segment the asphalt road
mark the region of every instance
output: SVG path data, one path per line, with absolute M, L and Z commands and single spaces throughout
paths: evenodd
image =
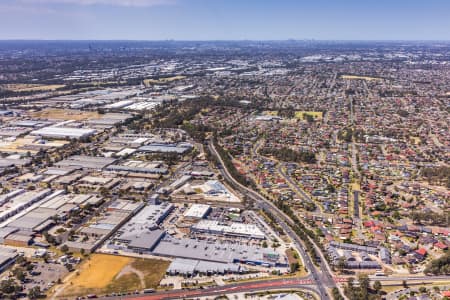
M 103 298 L 115 300 L 119 299 L 136 300 L 149 300 L 172 299 L 199 297 L 218 295 L 234 293 L 246 293 L 270 290 L 289 289 L 302 289 L 317 293 L 317 291 L 312 280 L 307 278 L 294 278 L 290 279 L 282 279 L 264 280 L 256 282 L 250 282 L 230 284 L 225 286 L 220 286 L 204 289 L 182 290 L 176 290 L 160 292 L 149 294 L 144 294 L 116 297 Z
M 284 173 L 282 169 L 282 165 L 279 165 L 277 171 L 282 175 L 284 179 L 288 181 L 293 188 L 297 191 L 297 194 L 299 194 L 303 197 L 304 201 L 311 203 L 315 203 L 308 194 L 307 194 L 293 181 L 291 177 Z M 316 209 L 315 212 L 318 213 L 322 213 L 320 206 L 316 205 Z
M 336 286 L 329 270 L 325 264 L 324 259 L 322 259 L 321 268 L 321 272 L 318 271 L 309 256 L 306 252 L 301 241 L 288 224 L 293 224 L 292 220 L 282 212 L 271 202 L 266 199 L 256 192 L 238 183 L 229 173 L 224 166 L 222 159 L 216 150 L 211 141 L 209 141 L 208 146 L 212 154 L 216 156 L 220 162 L 222 167 L 220 169 L 222 175 L 227 181 L 233 185 L 233 187 L 243 194 L 253 199 L 262 209 L 271 213 L 276 219 L 278 223 L 289 236 L 299 251 L 305 265 L 305 266 L 311 274 L 313 280 L 318 289 L 320 299 L 326 300 L 331 299 L 327 292 L 326 288 Z

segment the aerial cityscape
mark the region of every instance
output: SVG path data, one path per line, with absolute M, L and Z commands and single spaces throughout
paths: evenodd
M 233 39 L 226 36 L 186 39 L 118 38 L 78 38 L 76 29 L 62 39 L 45 26 L 55 21 L 49 14 L 49 21 L 36 25 L 42 33 L 49 32 L 48 38 L 24 35 L 23 28 L 0 34 L 0 211 L 0 299 L 204 299 L 356 300 L 361 299 L 450 299 L 450 36 L 437 36 L 400 40 L 371 38 L 360 39 L 349 32 L 349 39 L 297 39 L 291 28 L 285 30 L 292 38 Z M 45 14 L 50 10 L 121 10 L 131 19 L 131 11 L 174 10 L 178 1 L 123 1 L 7 0 L 0 14 L 20 15 L 23 7 Z

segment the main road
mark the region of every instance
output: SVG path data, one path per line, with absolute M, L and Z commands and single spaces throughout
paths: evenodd
M 208 147 L 210 151 L 218 160 L 220 164 L 220 171 L 223 177 L 237 190 L 248 197 L 254 200 L 260 208 L 271 213 L 273 215 L 277 222 L 283 229 L 293 242 L 302 257 L 304 265 L 311 274 L 313 280 L 318 289 L 318 293 L 321 299 L 327 300 L 331 298 L 326 288 L 331 288 L 336 286 L 331 274 L 331 271 L 324 258 L 320 250 L 316 249 L 322 258 L 320 268 L 321 272 L 319 272 L 309 256 L 304 249 L 303 242 L 292 229 L 290 225 L 294 225 L 292 220 L 270 201 L 266 199 L 257 192 L 246 187 L 241 184 L 234 179 L 226 168 L 221 156 L 219 154 L 215 148 L 214 144 L 211 139 L 208 142 Z
M 224 286 L 217 286 L 209 288 L 186 290 L 177 290 L 163 291 L 150 294 L 145 294 L 109 297 L 104 297 L 105 300 L 117 300 L 121 299 L 132 300 L 160 300 L 171 299 L 194 298 L 212 296 L 216 296 L 225 294 L 242 293 L 248 293 L 261 292 L 269 290 L 275 291 L 278 290 L 305 290 L 316 294 L 318 293 L 315 282 L 309 277 L 303 278 L 291 278 L 264 280 L 264 279 L 252 282 L 247 282 L 235 283 Z M 402 280 L 398 278 L 391 278 L 370 276 L 370 280 L 380 280 L 385 285 L 389 285 L 389 281 Z M 430 277 L 412 277 L 407 279 L 424 282 L 430 282 Z M 441 280 L 449 279 L 449 276 L 439 276 Z
M 305 278 L 307 279 L 293 278 L 262 280 L 254 282 L 248 282 L 236 283 L 223 286 L 217 286 L 203 289 L 181 290 L 177 290 L 163 291 L 150 294 L 144 294 L 124 296 L 108 297 L 103 299 L 108 299 L 115 300 L 119 299 L 136 300 L 154 300 L 173 299 L 194 298 L 226 294 L 237 293 L 246 293 L 263 292 L 269 290 L 305 290 L 317 294 L 317 290 L 312 279 Z

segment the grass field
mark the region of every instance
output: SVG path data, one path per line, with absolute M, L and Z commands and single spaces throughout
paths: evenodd
M 66 85 L 61 85 L 53 84 L 55 85 L 35 84 L 6 84 L 8 85 L 3 85 L 2 88 L 8 90 L 16 92 L 38 92 L 56 90 L 56 89 L 64 87 Z
M 91 294 L 95 294 L 100 295 L 115 292 L 122 292 L 140 290 L 146 288 L 156 288 L 163 277 L 170 261 L 157 260 L 153 259 L 139 259 L 116 255 L 100 254 L 92 254 L 89 260 L 85 261 L 79 270 L 79 275 L 75 276 L 59 296 L 61 298 Z
M 0 143 L 0 152 L 10 152 L 25 153 L 30 152 L 31 154 L 36 153 L 37 153 L 37 150 L 32 150 L 26 149 L 25 145 L 26 146 L 35 144 L 35 139 L 33 138 L 17 138 L 16 140 L 9 142 L 4 142 Z M 59 141 L 56 140 L 52 141 L 48 141 L 45 146 L 52 147 L 59 147 L 63 146 L 68 143 L 70 142 L 66 141 Z
M 421 139 L 418 137 L 411 137 L 409 138 L 415 142 L 413 143 L 417 145 L 421 143 Z
M 278 116 L 278 111 L 264 111 L 262 114 L 262 115 L 271 116 Z
M 75 110 L 59 109 L 44 109 L 44 110 L 36 112 L 31 113 L 31 116 L 35 118 L 51 119 L 70 120 L 74 120 L 78 121 L 83 120 L 99 118 L 101 116 L 96 112 L 92 112 Z
M 298 254 L 295 250 L 289 249 L 287 249 L 286 252 L 285 252 L 288 259 L 289 264 L 296 262 L 298 262 L 300 266 L 298 270 L 293 274 L 289 274 L 301 277 L 308 275 L 307 274 L 307 272 L 306 272 L 301 260 L 300 259 Z
M 143 273 L 144 276 L 145 288 L 156 288 L 163 277 L 166 271 L 170 264 L 170 261 L 157 260 L 143 259 L 136 259 L 132 262 L 131 266 L 136 269 Z
M 298 259 L 298 255 L 295 251 L 291 249 L 287 249 L 286 251 L 286 255 L 288 259 L 289 264 L 296 263 L 294 262 L 299 262 Z
M 348 75 L 342 75 L 341 77 L 342 79 L 357 80 L 365 80 L 369 81 L 374 80 L 381 80 L 381 78 L 373 77 L 364 76 Z
M 351 184 L 352 190 L 356 190 L 360 191 L 361 190 L 360 186 L 361 185 L 357 183 L 353 183 Z
M 162 84 L 174 81 L 179 80 L 186 78 L 185 76 L 175 76 L 171 77 L 155 79 L 144 79 L 143 81 L 144 85 L 149 86 L 147 85 L 158 84 Z
M 295 118 L 304 120 L 305 119 L 305 115 L 311 115 L 316 120 L 322 120 L 323 118 L 323 112 L 313 111 L 296 111 L 295 114 Z

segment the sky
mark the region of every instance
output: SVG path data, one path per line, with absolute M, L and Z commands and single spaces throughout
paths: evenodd
M 450 0 L 207 0 L 0 0 L 0 39 L 86 40 L 251 40 L 275 40 L 298 39 L 334 40 L 450 40 Z

